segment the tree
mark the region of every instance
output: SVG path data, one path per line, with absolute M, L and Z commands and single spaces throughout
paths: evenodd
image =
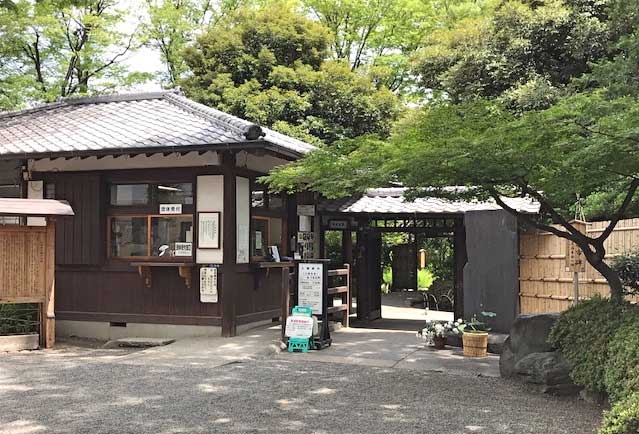
M 194 45 L 185 50 L 185 59 L 191 73 L 182 83 L 187 94 L 200 102 L 306 140 L 319 139 L 327 143 L 368 133 L 375 133 L 387 136 L 399 110 L 397 97 L 382 85 L 376 86 L 367 75 L 351 71 L 347 63 L 339 61 L 324 61 L 328 56 L 329 32 L 320 24 L 297 14 L 293 8 L 281 3 L 275 3 L 259 8 L 244 8 L 224 18 L 212 29 L 202 34 Z
M 436 30 L 450 27 L 464 18 L 483 15 L 497 0 L 315 0 L 301 0 L 304 9 L 327 28 L 331 34 L 330 52 L 334 59 L 343 60 L 349 63 L 353 71 L 359 68 L 366 69 L 376 83 L 382 83 L 393 91 L 409 95 L 414 92 L 414 77 L 411 71 L 411 57 L 416 50 L 424 46 L 426 36 Z
M 637 208 L 636 192 L 639 185 L 639 86 L 633 78 L 639 76 L 639 33 L 634 25 L 618 24 L 629 21 L 619 2 L 610 8 L 612 20 L 606 24 L 611 29 L 625 28 L 626 34 L 618 30 L 618 40 L 588 74 L 568 83 L 573 93 L 564 92 L 546 109 L 513 110 L 499 96 L 492 99 L 482 98 L 482 86 L 478 85 L 475 97 L 464 98 L 459 102 L 448 100 L 436 101 L 412 113 L 397 126 L 390 141 L 368 138 L 340 143 L 314 152 L 300 162 L 276 170 L 268 178 L 271 188 L 277 190 L 313 189 L 331 197 L 342 196 L 350 192 L 396 183 L 409 187 L 413 196 L 423 195 L 494 201 L 523 222 L 574 242 L 584 253 L 586 259 L 609 283 L 613 300 L 620 301 L 623 297 L 623 288 L 618 275 L 605 261 L 604 243 L 621 219 Z M 611 221 L 597 238 L 579 232 L 571 223 L 577 198 L 581 198 L 586 207 L 604 200 L 607 205 L 601 216 Z M 522 214 L 508 206 L 505 197 L 529 197 L 538 201 L 542 207 L 539 215 Z M 465 188 L 451 190 L 448 186 L 461 186 Z M 481 83 L 482 77 L 478 75 L 475 83 Z
M 545 111 L 529 113 L 519 118 L 493 102 L 479 101 L 458 105 L 443 103 L 428 108 L 400 126 L 390 143 L 372 140 L 318 150 L 301 162 L 275 171 L 270 177 L 270 187 L 277 190 L 311 188 L 328 196 L 340 196 L 350 192 L 397 182 L 411 188 L 414 196 L 424 195 L 483 200 L 491 199 L 526 223 L 572 241 L 580 247 L 589 263 L 603 275 L 610 285 L 615 300 L 622 297 L 623 289 L 616 273 L 606 264 L 604 243 L 619 220 L 625 216 L 639 184 L 639 100 L 632 98 L 609 100 L 597 92 L 573 96 Z M 611 185 L 622 185 L 624 190 L 617 190 L 616 207 L 608 212 L 611 222 L 597 239 L 581 233 L 570 223 L 576 196 L 587 198 L 608 189 Z M 509 207 L 503 197 L 532 197 L 542 205 L 539 217 L 523 214 Z M 451 185 L 467 187 L 461 190 L 451 191 L 443 188 Z
M 135 31 L 126 33 L 119 30 L 125 19 L 124 11 L 118 9 L 115 1 L 107 0 L 80 1 L 76 0 L 45 0 L 37 1 L 22 0 L 13 2 L 13 7 L 0 7 L 0 57 L 3 61 L 0 67 L 0 81 L 3 85 L 4 105 L 19 106 L 28 102 L 47 101 L 76 94 L 84 94 L 94 91 L 105 91 L 117 85 L 128 85 L 147 78 L 138 74 L 128 72 L 119 63 L 136 44 Z
M 162 81 L 170 87 L 175 86 L 187 70 L 182 53 L 187 44 L 192 41 L 197 33 L 206 26 L 213 26 L 230 12 L 244 4 L 251 3 L 247 0 L 223 0 L 219 1 L 205 0 L 146 0 L 145 5 L 149 20 L 143 26 L 144 37 L 149 45 L 159 51 L 166 70 L 161 77 Z
M 609 8 L 607 0 L 571 0 L 517 1 L 510 0 L 501 3 L 492 13 L 462 20 L 456 27 L 434 32 L 428 36 L 426 46 L 416 56 L 415 73 L 421 77 L 421 85 L 457 102 L 478 98 L 500 98 L 509 108 L 522 111 L 546 108 L 559 99 L 564 88 L 576 77 L 588 71 L 590 63 L 597 61 L 605 55 L 609 44 L 615 35 L 611 32 L 607 21 Z

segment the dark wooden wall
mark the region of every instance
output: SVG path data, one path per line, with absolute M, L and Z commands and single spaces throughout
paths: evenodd
M 106 223 L 102 212 L 106 194 L 99 174 L 89 173 L 87 174 L 69 174 L 54 177 L 56 199 L 69 201 L 75 213 L 74 218 L 61 218 L 56 226 L 56 264 L 61 265 L 98 265 L 103 263 L 106 249 L 104 237 Z
M 220 303 L 201 303 L 199 292 L 199 267 L 192 267 L 192 288 L 187 288 L 177 269 L 156 267 L 152 269 L 152 286 L 147 289 L 136 267 L 129 266 L 129 261 L 109 260 L 106 256 L 107 219 L 106 215 L 107 185 L 108 181 L 139 181 L 166 178 L 166 169 L 91 172 L 49 173 L 34 173 L 34 178 L 55 183 L 56 198 L 69 201 L 76 214 L 74 218 L 58 221 L 56 257 L 56 313 L 58 319 L 109 322 L 129 322 L 220 326 L 224 315 L 222 304 L 227 301 L 234 307 L 228 311 L 234 318 L 234 324 L 239 325 L 268 319 L 279 316 L 281 292 L 281 274 L 279 270 L 266 274 L 264 270 L 257 270 L 247 264 L 240 265 L 220 266 L 218 286 L 220 293 Z M 198 175 L 223 173 L 214 168 L 178 168 L 170 171 L 172 177 L 195 183 Z M 226 222 L 225 245 L 228 249 L 224 261 L 235 261 L 235 243 L 230 234 L 234 237 L 235 225 L 234 219 Z M 228 210 L 234 210 L 234 190 L 226 192 Z M 236 175 L 251 177 L 260 176 L 244 170 Z M 235 170 L 231 169 L 225 176 L 234 180 Z M 225 213 L 227 219 L 231 213 Z
M 219 304 L 200 303 L 198 281 L 194 279 L 192 287 L 188 289 L 184 282 L 178 275 L 177 268 L 154 268 L 152 272 L 152 287 L 146 288 L 136 268 L 124 265 L 120 267 L 89 268 L 85 267 L 67 267 L 59 268 L 56 275 L 56 314 L 58 319 L 67 320 L 78 320 L 199 325 L 220 325 L 220 313 Z M 197 275 L 197 268 L 192 271 Z

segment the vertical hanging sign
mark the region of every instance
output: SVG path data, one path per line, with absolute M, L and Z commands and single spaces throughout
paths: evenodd
M 324 272 L 322 263 L 300 263 L 298 270 L 298 305 L 311 308 L 314 315 L 323 315 L 323 284 Z
M 200 270 L 200 301 L 203 303 L 218 303 L 217 267 L 201 267 Z

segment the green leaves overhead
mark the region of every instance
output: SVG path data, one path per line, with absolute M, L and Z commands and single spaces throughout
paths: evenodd
M 331 35 L 321 24 L 299 15 L 291 7 L 281 4 L 257 9 L 246 8 L 221 20 L 214 28 L 200 36 L 195 44 L 186 50 L 185 58 L 192 74 L 182 82 L 187 94 L 197 100 L 266 126 L 271 126 L 303 138 L 310 135 L 329 143 L 342 139 L 372 133 L 387 136 L 399 112 L 399 99 L 382 84 L 377 86 L 364 74 L 353 72 L 345 61 L 327 61 Z
M 144 79 L 140 74 L 130 73 L 120 64 L 124 57 L 137 43 L 134 32 L 121 32 L 126 12 L 117 8 L 117 1 L 97 0 L 80 2 L 65 0 L 43 0 L 35 2 L 27 0 L 13 1 L 13 7 L 0 7 L 0 107 L 13 108 L 32 102 L 51 101 L 57 97 L 107 91 L 116 86 L 126 86 Z

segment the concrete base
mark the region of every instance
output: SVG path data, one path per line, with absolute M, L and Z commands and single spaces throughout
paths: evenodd
M 12 352 L 26 350 L 35 350 L 39 348 L 39 335 L 35 334 L 36 335 L 20 335 L 4 336 L 0 336 L 0 352 Z
M 107 322 L 80 321 L 58 320 L 56 323 L 56 334 L 60 337 L 77 337 L 97 339 L 108 341 L 126 338 L 139 337 L 141 336 L 149 338 L 167 338 L 176 339 L 188 337 L 217 337 L 221 336 L 221 327 L 213 326 L 196 326 L 161 324 L 131 323 L 127 323 L 126 327 L 113 327 Z

